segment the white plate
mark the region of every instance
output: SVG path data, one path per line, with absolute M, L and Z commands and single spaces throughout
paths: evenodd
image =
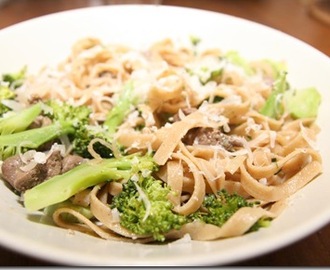
M 323 96 L 318 122 L 322 129 L 318 139 L 324 163 L 324 173 L 295 195 L 289 207 L 272 223 L 271 227 L 241 237 L 211 242 L 201 242 L 195 241 L 190 244 L 172 245 L 147 245 L 111 242 L 78 233 L 71 234 L 66 230 L 38 223 L 38 217 L 28 217 L 24 208 L 17 202 L 18 198 L 0 181 L 0 244 L 19 252 L 61 264 L 82 265 L 223 265 L 258 256 L 285 246 L 310 234 L 328 223 L 330 219 L 330 206 L 329 202 L 330 192 L 330 160 L 328 142 L 330 135 L 330 124 L 328 120 L 330 104 L 330 81 L 329 77 L 330 61 L 328 57 L 306 44 L 279 31 L 245 20 L 217 13 L 185 8 L 165 6 L 143 6 L 119 5 L 79 9 L 45 16 L 24 22 L 0 31 L 0 73 L 15 71 L 28 64 L 30 72 L 37 71 L 43 64 L 54 64 L 66 57 L 72 44 L 79 38 L 87 36 L 99 37 L 105 42 L 117 42 L 126 43 L 136 46 L 144 46 L 168 36 L 178 39 L 193 35 L 201 37 L 205 43 L 225 49 L 236 49 L 249 58 L 269 58 L 288 61 L 289 79 L 295 87 L 316 86 Z

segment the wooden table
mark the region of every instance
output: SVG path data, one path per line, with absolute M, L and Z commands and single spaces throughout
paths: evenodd
M 308 0 L 192 0 L 163 0 L 162 5 L 173 5 L 197 8 L 219 12 L 237 16 L 264 24 L 289 34 L 311 45 L 330 57 L 330 25 L 326 21 L 322 21 L 311 15 L 307 8 Z M 274 252 L 253 259 L 232 264 L 232 266 L 330 266 L 330 224 L 329 224 L 313 234 L 295 243 Z M 103 1 L 81 0 L 8 0 L 8 2 L 0 8 L 0 29 L 13 24 L 35 17 L 55 12 L 94 5 L 101 5 Z M 9 250 L 0 247 L 0 252 L 1 256 L 0 261 L 0 266 L 54 266 L 54 264 L 25 256 Z M 324 4 L 323 10 L 330 9 L 330 1 Z

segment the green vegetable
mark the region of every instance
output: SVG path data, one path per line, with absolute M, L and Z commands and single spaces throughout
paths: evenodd
M 2 160 L 14 155 L 18 152 L 20 147 L 25 147 L 30 145 L 34 145 L 35 141 L 39 138 L 44 139 L 44 133 L 34 134 L 36 133 L 31 134 L 31 130 L 27 130 L 28 126 L 32 123 L 41 112 L 42 108 L 41 104 L 38 103 L 19 112 L 11 114 L 10 116 L 6 117 L 0 119 L 0 156 Z
M 14 90 L 20 86 L 21 86 L 25 78 L 26 71 L 26 67 L 25 67 L 16 73 L 7 73 L 2 75 L 0 81 L 0 116 L 1 116 L 5 113 L 11 111 L 11 109 L 4 104 L 3 101 L 8 100 L 14 100 L 16 96 L 16 94 Z
M 64 134 L 68 134 L 70 140 L 72 144 L 72 148 L 74 153 L 81 156 L 85 158 L 92 158 L 92 157 L 88 150 L 88 146 L 91 140 L 98 138 L 102 139 L 107 142 L 110 142 L 111 138 L 110 134 L 107 129 L 103 126 L 93 126 L 89 124 L 89 116 L 92 112 L 90 108 L 86 106 L 81 106 L 77 107 L 70 105 L 66 103 L 62 103 L 55 100 L 50 100 L 46 103 L 49 107 L 49 111 L 45 115 L 51 118 L 53 121 L 58 122 L 65 124 L 69 122 L 69 127 L 74 127 L 74 130 L 69 129 L 69 132 L 64 132 Z M 112 157 L 112 151 L 108 147 L 103 145 L 99 143 L 95 143 L 93 146 L 94 150 L 102 157 L 107 158 Z
M 0 83 L 0 116 L 1 116 L 5 113 L 9 111 L 11 111 L 11 109 L 4 104 L 3 105 L 3 101 L 8 100 L 13 100 L 16 96 L 16 95 L 8 86 L 4 85 L 1 84 L 1 81 Z
M 101 125 L 97 126 L 87 125 L 80 125 L 76 130 L 72 138 L 72 148 L 74 153 L 81 156 L 85 158 L 93 158 L 89 151 L 88 146 L 92 140 L 97 138 L 102 140 L 107 144 L 112 144 L 112 136 L 105 127 Z M 99 142 L 94 142 L 93 147 L 94 151 L 102 158 L 109 158 L 113 157 L 113 153 L 111 148 Z
M 205 84 L 209 82 L 210 81 L 217 81 L 222 75 L 223 69 L 221 68 L 218 69 L 210 71 L 210 73 L 209 77 L 204 80 L 200 81 L 203 83 L 201 84 Z
M 301 118 L 316 117 L 318 112 L 319 106 L 321 102 L 321 96 L 317 89 L 313 87 L 306 88 L 304 89 L 294 90 L 290 88 L 286 78 L 287 72 L 282 72 L 274 83 L 271 95 L 269 96 L 264 105 L 261 109 L 260 113 L 269 117 L 276 119 L 280 118 L 283 114 L 285 110 L 294 118 Z
M 89 125 L 89 116 L 92 110 L 86 106 L 73 106 L 66 102 L 61 102 L 57 100 L 50 100 L 44 103 L 42 115 L 49 117 L 53 121 L 51 125 L 33 129 L 25 130 L 33 121 L 38 114 L 39 116 L 41 108 L 40 104 L 31 107 L 17 115 L 13 116 L 0 123 L 0 132 L 7 135 L 0 137 L 0 154 L 3 159 L 16 154 L 21 146 L 25 149 L 35 149 L 39 147 L 50 140 L 57 139 L 63 135 L 68 135 L 73 147 L 73 152 L 86 158 L 92 158 L 87 148 L 92 139 L 98 138 L 108 143 L 112 143 L 112 136 L 118 127 L 122 122 L 131 108 L 131 106 L 136 100 L 133 94 L 133 87 L 132 83 L 128 83 L 118 100 L 118 102 L 110 112 L 104 124 L 99 126 L 93 126 Z M 93 146 L 94 150 L 102 157 L 109 158 L 113 156 L 112 151 L 109 147 L 97 141 Z M 14 132 L 16 134 L 8 134 Z
M 74 129 L 72 126 L 68 125 L 61 124 L 57 122 L 55 123 L 44 127 L 22 131 L 17 133 L 0 136 L 0 153 L 3 160 L 18 153 L 21 146 L 24 149 L 36 149 L 40 146 L 49 141 L 53 139 L 59 138 L 63 134 L 73 133 Z
M 128 82 L 125 86 L 119 97 L 117 102 L 107 115 L 106 119 L 103 124 L 96 126 L 86 124 L 84 125 L 80 125 L 77 127 L 73 136 L 71 134 L 71 139 L 74 152 L 79 155 L 86 158 L 92 158 L 88 148 L 90 141 L 97 138 L 106 143 L 94 142 L 93 147 L 94 151 L 102 158 L 108 158 L 113 157 L 112 151 L 106 144 L 113 144 L 113 136 L 116 131 L 118 127 L 124 120 L 127 115 L 131 109 L 131 106 L 135 104 L 137 100 L 134 94 L 133 82 Z
M 14 99 L 16 96 L 15 92 L 13 91 L 7 86 L 0 84 L 0 100 L 9 99 Z
M 260 113 L 271 118 L 277 119 L 283 114 L 284 110 L 283 103 L 282 104 L 284 92 L 289 89 L 289 85 L 286 79 L 287 72 L 282 72 L 279 76 L 277 80 L 274 82 L 271 94 L 270 95 L 267 99 L 263 107 L 261 108 Z
M 87 107 L 83 106 L 77 107 L 68 104 L 55 101 L 48 102 L 48 110 L 45 114 L 53 120 L 52 124 L 38 128 L 24 130 L 16 133 L 0 136 L 0 154 L 3 160 L 18 153 L 20 147 L 28 148 L 32 149 L 36 149 L 45 143 L 51 140 L 56 139 L 65 134 L 74 134 L 76 130 L 81 126 L 83 126 L 88 123 L 90 111 Z M 18 130 L 23 125 L 30 124 L 40 110 L 40 103 L 27 109 L 29 113 L 22 112 L 14 117 L 22 119 L 18 121 L 9 121 L 12 124 L 11 129 Z
M 188 68 L 186 68 L 187 73 L 194 77 L 194 75 L 198 76 L 199 80 L 202 85 L 204 85 L 211 81 L 217 81 L 221 79 L 222 74 L 223 70 L 222 66 L 212 69 L 206 66 L 202 66 L 202 67 L 194 69 Z
M 286 72 L 286 66 L 284 62 L 279 62 L 268 59 L 263 59 L 262 62 L 264 62 L 270 65 L 272 69 L 272 78 L 276 79 L 275 80 L 279 78 L 283 72 Z
M 70 104 L 66 102 L 62 102 L 58 100 L 48 100 L 45 104 L 49 107 L 45 109 L 44 115 L 50 118 L 53 122 L 57 122 L 69 125 L 75 128 L 79 127 L 81 125 L 85 125 L 89 123 L 89 116 L 92 112 L 90 108 L 86 106 L 75 106 Z
M 261 217 L 247 232 L 247 233 L 257 231 L 261 228 L 265 228 L 270 226 L 272 219 L 273 218 L 267 217 Z
M 190 38 L 190 40 L 193 46 L 197 46 L 202 41 L 201 38 L 197 37 L 198 36 L 191 35 Z
M 188 216 L 184 216 L 173 212 L 173 204 L 167 199 L 171 191 L 169 187 L 163 182 L 154 178 L 151 173 L 158 169 L 151 156 L 147 155 L 143 156 L 134 153 L 133 155 L 117 158 L 94 160 L 90 160 L 61 175 L 57 175 L 46 181 L 28 190 L 24 194 L 24 205 L 30 211 L 44 209 L 45 213 L 52 214 L 58 207 L 72 203 L 68 199 L 77 193 L 85 189 L 107 181 L 119 181 L 124 180 L 123 189 L 119 194 L 113 197 L 110 207 L 115 208 L 119 211 L 121 225 L 130 231 L 137 234 L 150 235 L 157 241 L 164 241 L 166 233 L 174 229 L 179 230 L 182 225 L 197 219 L 221 227 L 240 207 L 252 207 L 253 203 L 248 203 L 245 199 L 237 195 L 230 195 L 224 190 L 219 191 L 217 195 L 207 195 L 200 210 Z M 261 227 L 269 225 L 270 219 L 260 219 L 250 230 L 256 230 Z M 80 212 L 88 218 L 92 217 L 87 208 L 77 208 Z
M 111 204 L 111 208 L 117 208 L 120 214 L 120 224 L 127 229 L 136 234 L 151 234 L 156 241 L 164 241 L 166 233 L 173 229 L 179 230 L 184 224 L 198 220 L 221 227 L 240 207 L 252 207 L 255 205 L 249 202 L 241 196 L 234 194 L 230 195 L 227 191 L 223 190 L 219 191 L 217 195 L 211 194 L 206 195 L 200 209 L 194 213 L 187 216 L 180 215 L 172 211 L 173 207 L 172 203 L 168 200 L 168 196 L 171 192 L 169 187 L 164 183 L 151 177 L 141 177 L 136 181 L 130 180 L 124 185 L 121 193 L 114 197 Z M 267 227 L 270 223 L 270 219 L 262 218 L 253 225 L 250 230 L 257 230 L 261 227 Z
M 19 72 L 15 73 L 7 73 L 2 75 L 2 81 L 3 81 L 8 83 L 10 88 L 13 89 L 15 89 L 22 85 L 22 84 L 24 80 L 26 75 L 27 67 L 23 67 Z
M 206 223 L 212 224 L 221 227 L 239 208 L 244 207 L 252 207 L 252 204 L 248 203 L 244 198 L 238 195 L 234 194 L 230 194 L 225 190 L 219 190 L 216 196 L 213 194 L 206 195 L 203 202 L 201 209 L 192 214 L 188 216 L 189 219 L 194 220 L 200 220 Z
M 186 223 L 186 217 L 172 212 L 173 204 L 168 200 L 168 196 L 171 191 L 167 185 L 159 180 L 154 179 L 152 176 L 144 177 L 140 176 L 137 181 L 130 180 L 124 185 L 121 193 L 113 198 L 111 208 L 117 208 L 120 214 L 120 224 L 132 232 L 138 234 L 143 234 L 152 235 L 155 240 L 164 242 L 166 233 L 173 229 L 180 229 L 182 225 Z
M 37 103 L 21 111 L 16 113 L 12 113 L 7 117 L 0 118 L 0 134 L 3 135 L 15 133 L 23 131 L 27 129 L 28 127 L 36 118 L 42 111 L 42 107 L 41 103 Z
M 95 160 L 91 160 L 81 164 L 67 172 L 63 174 L 55 176 L 28 190 L 24 194 L 24 205 L 29 210 L 38 210 L 57 203 L 63 202 L 80 191 L 103 182 L 108 181 L 127 180 L 139 172 L 151 171 L 155 170 L 156 166 L 151 156 L 145 155 L 146 156 L 131 155 L 118 158 L 105 159 Z
M 118 100 L 114 106 L 108 114 L 104 123 L 104 126 L 107 127 L 109 134 L 114 134 L 116 131 L 118 127 L 124 120 L 127 115 L 131 109 L 131 106 L 135 104 L 137 101 L 134 92 L 133 84 L 134 83 L 130 82 L 125 85 L 125 86 L 118 99 Z
M 249 203 L 246 199 L 236 194 L 230 194 L 225 190 L 219 190 L 217 195 L 211 194 L 205 196 L 203 203 L 200 209 L 187 217 L 189 221 L 199 220 L 206 223 L 215 225 L 220 227 L 237 211 L 243 207 L 253 207 L 254 205 L 253 203 Z M 258 228 L 268 226 L 269 222 L 267 223 L 265 219 L 261 219 L 253 225 L 253 230 L 257 230 Z
M 295 91 L 291 91 L 285 94 L 285 100 L 287 109 L 293 118 L 303 118 L 316 117 L 318 113 L 318 109 L 321 102 L 321 96 L 317 89 L 313 87 L 302 89 Z
M 254 72 L 249 63 L 236 51 L 228 51 L 225 55 L 224 57 L 231 63 L 242 68 L 244 68 L 243 69 L 247 75 L 253 75 L 254 73 Z

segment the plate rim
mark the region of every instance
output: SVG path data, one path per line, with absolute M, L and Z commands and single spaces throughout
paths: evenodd
M 101 6 L 85 7 L 74 9 L 61 11 L 32 18 L 6 27 L 0 30 L 0 39 L 4 32 L 5 33 L 14 29 L 21 27 L 21 25 L 25 26 L 30 23 L 37 23 L 42 20 L 46 20 L 50 17 L 54 17 L 70 14 L 77 12 L 89 12 L 89 10 L 96 10 L 108 8 L 118 8 L 118 9 L 134 7 L 142 8 L 142 6 L 152 6 L 152 8 L 169 9 L 175 9 L 183 11 L 188 10 L 199 13 L 200 12 L 207 14 L 208 13 L 228 18 L 230 20 L 252 23 L 256 27 L 262 27 L 269 31 L 277 32 L 285 36 L 292 39 L 296 42 L 298 42 L 304 46 L 309 50 L 313 50 L 315 54 L 319 54 L 320 57 L 327 57 L 324 53 L 311 46 L 311 45 L 301 40 L 282 31 L 260 23 L 243 18 L 219 12 L 195 8 L 163 5 L 158 6 L 150 5 L 115 5 L 113 6 Z M 293 238 L 291 234 L 290 240 L 283 241 L 272 247 L 264 250 L 263 252 L 259 250 L 258 255 L 256 252 L 252 251 L 240 256 L 238 261 L 244 260 L 269 253 L 289 245 L 309 236 L 311 234 L 326 225 L 330 220 L 330 208 L 328 211 L 324 211 L 321 222 L 311 221 L 308 223 L 315 224 L 311 227 L 305 228 L 305 231 L 301 230 L 295 233 Z M 7 248 L 35 258 L 43 260 L 45 259 L 56 263 L 75 264 L 78 262 L 68 259 L 70 258 L 58 262 L 54 257 L 50 256 L 36 257 L 34 253 L 31 249 L 17 248 L 17 245 L 12 244 L 9 238 L 6 244 L 3 240 L 2 232 L 0 236 L 0 244 Z M 225 264 L 232 263 L 238 263 L 232 258 L 228 258 L 220 262 L 212 261 L 212 266 L 215 263 Z M 181 262 L 186 266 L 186 262 Z M 180 260 L 176 263 L 180 264 Z M 193 265 L 197 265 L 195 261 Z M 0 227 L 0 232 L 3 230 Z M 204 261 L 201 265 L 205 263 Z

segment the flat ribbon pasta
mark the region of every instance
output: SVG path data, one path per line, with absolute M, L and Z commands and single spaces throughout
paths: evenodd
M 242 207 L 236 212 L 227 220 L 223 226 L 219 227 L 211 224 L 207 224 L 199 221 L 195 221 L 191 223 L 186 224 L 178 231 L 173 231 L 169 233 L 168 238 L 180 238 L 188 233 L 192 240 L 206 241 L 218 239 L 223 238 L 233 237 L 242 235 L 250 229 L 253 224 L 262 217 L 268 217 L 272 218 L 276 216 L 268 211 L 261 208 L 252 208 Z
M 290 178 L 283 183 L 277 186 L 266 186 L 260 183 L 248 173 L 245 167 L 241 165 L 241 171 L 242 175 L 241 182 L 244 189 L 255 198 L 265 201 L 271 202 L 280 200 L 284 198 L 288 197 L 304 186 L 322 172 L 322 168 L 321 163 L 317 161 L 312 161 L 303 168 L 295 175 Z

